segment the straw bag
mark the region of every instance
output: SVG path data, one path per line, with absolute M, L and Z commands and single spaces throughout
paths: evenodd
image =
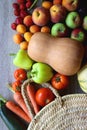
M 56 97 L 55 100 L 50 103 L 43 108 L 35 115 L 33 114 L 32 109 L 29 105 L 27 106 L 29 111 L 31 111 L 32 116 L 33 118 L 27 130 L 87 130 L 87 95 L 85 94 L 72 94 L 61 97 L 55 89 L 48 83 L 44 83 L 43 82 L 42 87 L 48 87 L 52 90 Z M 23 93 L 23 90 L 28 82 L 28 81 L 23 85 L 22 90 Z M 26 96 L 24 98 L 27 105 Z

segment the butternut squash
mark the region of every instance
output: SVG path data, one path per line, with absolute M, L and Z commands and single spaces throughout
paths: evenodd
M 41 62 L 45 63 L 49 65 L 56 71 L 62 74 L 70 76 L 71 75 L 73 75 L 77 73 L 81 66 L 82 61 L 84 54 L 84 48 L 82 44 L 82 43 L 79 42 L 75 40 L 68 38 L 64 38 L 52 37 L 50 34 L 39 32 L 37 33 L 36 33 L 32 36 L 30 41 L 29 43 L 28 50 L 28 54 L 34 61 Z

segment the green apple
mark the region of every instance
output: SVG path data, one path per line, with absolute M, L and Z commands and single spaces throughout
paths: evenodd
M 40 84 L 48 81 L 52 78 L 53 74 L 53 69 L 48 65 L 44 63 L 42 63 L 36 62 L 38 63 L 34 63 L 32 67 L 31 72 L 29 72 L 29 79 L 31 77 L 33 81 Z
M 83 25 L 82 25 L 85 30 L 87 30 L 87 17 L 86 15 L 83 19 Z
M 87 64 L 85 65 L 81 68 L 77 74 L 77 78 L 80 86 L 82 90 L 86 93 L 87 93 Z
M 62 37 L 67 35 L 67 27 L 62 23 L 57 23 L 53 25 L 51 29 L 51 35 L 54 36 Z
M 74 29 L 80 26 L 81 22 L 81 20 L 80 15 L 76 12 L 69 12 L 66 17 L 65 21 L 67 26 L 72 29 Z
M 79 28 L 74 29 L 71 33 L 71 38 L 76 40 L 82 42 L 85 40 L 85 34 L 83 30 Z

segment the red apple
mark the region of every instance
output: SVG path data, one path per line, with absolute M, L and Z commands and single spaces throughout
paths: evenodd
M 76 10 L 78 6 L 79 0 L 62 0 L 62 6 L 63 6 L 69 11 L 75 11 Z
M 59 22 L 65 19 L 66 13 L 66 9 L 60 4 L 55 5 L 57 4 L 53 5 L 50 9 L 51 20 L 54 24 L 55 23 Z
M 83 30 L 79 28 L 74 29 L 71 33 L 71 38 L 79 41 L 82 42 L 85 40 L 85 34 Z
M 38 7 L 34 9 L 32 13 L 32 19 L 35 24 L 39 26 L 43 26 L 47 24 L 48 23 L 50 19 L 50 15 L 48 10 L 43 7 Z

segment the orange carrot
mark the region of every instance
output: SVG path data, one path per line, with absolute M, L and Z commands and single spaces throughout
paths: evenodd
M 24 120 L 29 123 L 31 120 L 27 115 L 21 108 L 21 107 L 16 104 L 12 101 L 7 101 L 6 103 L 6 107 L 13 112 L 18 116 L 22 118 Z
M 28 110 L 26 106 L 23 98 L 21 93 L 19 92 L 15 92 L 13 96 L 14 99 L 19 106 L 23 109 L 26 114 L 30 117 Z
M 35 90 L 33 85 L 27 85 L 26 89 L 27 91 L 27 93 L 31 102 L 31 103 L 36 114 L 39 112 L 40 108 L 40 106 L 36 103 L 35 98 Z

